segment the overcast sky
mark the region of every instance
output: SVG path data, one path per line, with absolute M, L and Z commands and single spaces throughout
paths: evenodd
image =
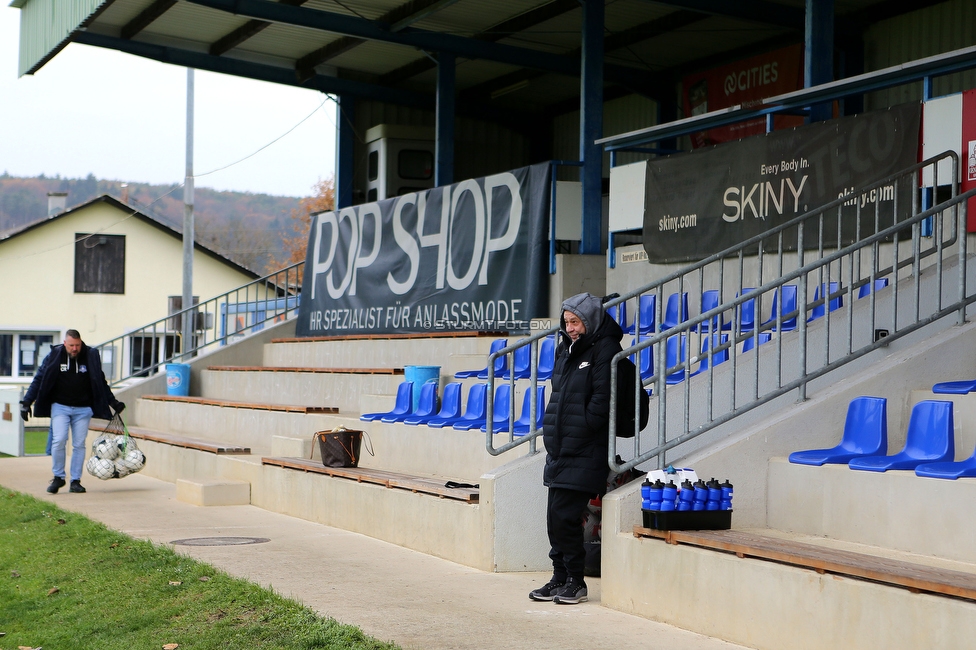
M 16 176 L 54 175 L 80 179 L 91 173 L 100 179 L 166 184 L 182 183 L 185 173 L 186 114 L 186 69 L 106 49 L 70 44 L 32 76 L 18 78 L 19 10 L 0 4 L 0 171 Z M 327 96 L 318 92 L 200 71 L 195 72 L 195 124 L 194 169 L 197 187 L 291 196 L 309 196 L 316 181 L 331 176 L 334 170 L 335 106 L 331 100 L 317 110 Z M 279 138 L 276 142 L 247 160 L 215 174 L 201 175 L 246 157 Z M 284 137 L 280 137 L 311 114 L 312 116 Z

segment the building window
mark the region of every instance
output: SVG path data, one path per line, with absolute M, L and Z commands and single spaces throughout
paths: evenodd
M 20 333 L 1 333 L 0 338 L 0 378 L 31 377 L 37 372 L 41 363 L 51 350 L 56 334 Z
M 125 282 L 125 235 L 111 235 L 75 233 L 75 293 L 91 293 L 124 294 Z

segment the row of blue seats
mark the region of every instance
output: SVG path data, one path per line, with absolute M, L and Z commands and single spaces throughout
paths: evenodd
M 917 476 L 950 479 L 976 476 L 976 451 L 967 459 L 955 462 L 953 402 L 937 400 L 922 400 L 912 408 L 903 450 L 891 456 L 887 455 L 887 419 L 885 398 L 862 396 L 850 401 L 841 443 L 834 448 L 800 451 L 790 454 L 789 461 L 793 463 L 819 466 L 828 463 L 846 463 L 851 469 L 881 472 L 889 470 L 914 470 Z
M 508 365 L 508 354 L 496 358 L 494 366 L 494 374 L 495 378 L 510 379 L 513 371 L 516 379 L 529 379 L 531 374 L 532 346 L 526 345 L 516 349 L 512 354 L 513 358 L 512 369 Z M 556 342 L 554 336 L 548 336 L 539 341 L 539 356 L 537 370 L 537 379 L 542 382 L 551 378 L 554 366 Z M 464 370 L 456 372 L 454 377 L 458 379 L 469 378 L 488 379 L 488 367 L 476 370 Z M 507 339 L 497 339 L 491 342 L 489 355 L 497 352 L 508 345 Z
M 421 385 L 417 408 L 413 408 L 413 382 L 401 382 L 398 387 L 394 408 L 388 412 L 369 413 L 359 416 L 362 421 L 380 421 L 386 423 L 401 422 L 411 426 L 422 425 L 437 428 L 451 427 L 458 430 L 468 430 L 478 428 L 482 431 L 487 431 L 487 384 L 474 384 L 469 388 L 466 407 L 463 413 L 461 407 L 461 384 L 457 382 L 448 383 L 445 387 L 439 411 L 437 407 L 437 395 L 438 383 L 433 380 Z M 507 384 L 497 384 L 493 402 L 492 431 L 497 433 L 510 430 L 509 413 L 511 406 L 511 386 Z M 531 416 L 531 391 L 526 391 L 523 397 L 521 415 L 514 423 L 514 433 L 520 436 L 530 432 Z M 536 428 L 541 430 L 545 406 L 545 386 L 537 386 L 537 409 Z
M 640 295 L 637 319 L 629 320 L 627 312 L 627 301 L 607 310 L 628 334 L 649 334 L 656 331 L 664 331 L 690 319 L 689 312 L 689 294 L 685 292 L 681 294 L 675 293 L 668 296 L 662 320 L 659 326 L 655 326 L 657 298 L 655 294 Z M 770 318 L 758 323 L 754 298 L 745 301 L 737 309 L 738 332 L 771 325 L 776 329 L 775 322 L 778 314 L 781 318 L 780 331 L 789 331 L 797 329 L 797 319 L 795 315 L 788 318 L 783 317 L 797 311 L 798 286 L 788 284 L 773 292 Z M 813 308 L 807 322 L 823 317 L 827 311 L 833 311 L 843 306 L 843 296 L 836 296 Z M 734 323 L 725 321 L 725 315 L 721 314 L 700 324 L 699 331 L 731 331 Z M 700 314 L 704 313 L 720 306 L 720 296 L 718 290 L 705 290 L 701 296 Z M 820 300 L 822 295 L 830 296 L 840 291 L 840 283 L 830 282 L 821 287 L 817 287 L 814 293 L 814 301 Z M 869 297 L 873 286 L 869 283 L 859 287 L 857 298 Z M 888 286 L 888 278 L 881 278 L 874 281 L 874 291 Z M 755 289 L 745 288 L 736 296 L 745 294 Z

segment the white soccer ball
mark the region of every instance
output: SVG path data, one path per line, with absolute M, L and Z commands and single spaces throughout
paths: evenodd
M 92 448 L 93 455 L 105 460 L 112 461 L 119 457 L 121 452 L 120 446 L 123 442 L 120 436 L 107 434 L 98 437 L 93 443 Z
M 86 468 L 91 475 L 102 480 L 112 479 L 117 477 L 117 473 L 114 461 L 93 456 L 86 462 Z
M 144 468 L 146 461 L 145 455 L 139 449 L 130 448 L 128 452 L 121 458 L 115 461 L 115 466 L 118 470 L 120 477 L 137 472 Z

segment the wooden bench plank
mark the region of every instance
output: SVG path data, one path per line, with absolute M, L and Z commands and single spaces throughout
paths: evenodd
M 404 368 L 328 368 L 294 367 L 254 366 L 209 366 L 206 370 L 217 371 L 235 371 L 254 372 L 258 371 L 271 372 L 304 373 L 343 374 L 368 374 L 401 375 L 405 374 Z
M 133 427 L 128 427 L 129 435 L 133 438 L 212 453 L 219 455 L 250 455 L 251 451 L 249 447 L 223 444 L 207 440 Z M 107 430 L 107 426 L 90 424 L 89 428 L 103 432 Z
M 809 568 L 821 573 L 826 572 L 888 584 L 913 590 L 957 597 L 976 601 L 976 574 L 935 567 L 872 555 L 767 536 L 751 532 L 731 530 L 713 531 L 660 531 L 634 526 L 634 536 L 657 538 L 672 544 L 684 544 L 733 553 L 740 557 L 749 557 Z
M 144 395 L 139 398 L 154 401 L 175 402 L 232 408 L 236 408 L 307 414 L 336 414 L 340 411 L 335 407 L 302 406 L 275 404 L 255 403 L 213 399 L 191 396 L 155 395 Z
M 447 488 L 444 480 L 414 476 L 384 470 L 363 468 L 333 468 L 324 466 L 320 461 L 297 458 L 276 458 L 262 457 L 262 464 L 326 475 L 380 485 L 390 488 L 403 489 L 473 503 L 479 503 L 479 488 Z

